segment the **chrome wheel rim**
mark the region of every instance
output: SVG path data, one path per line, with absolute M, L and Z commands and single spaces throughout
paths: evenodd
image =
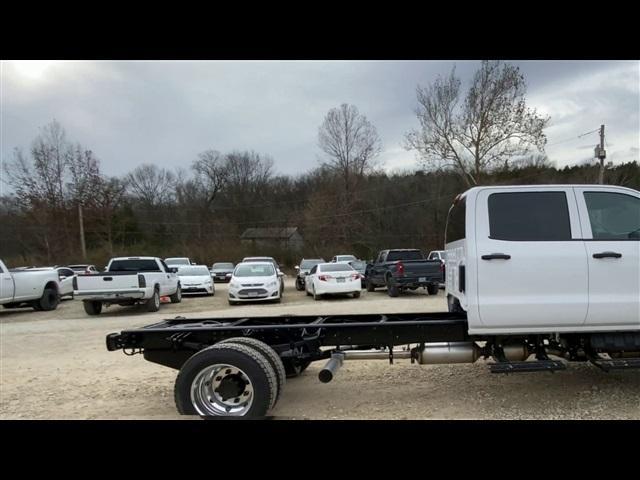
M 157 307 L 161 306 L 160 305 L 160 298 L 158 293 L 156 291 L 154 294 L 154 305 Z
M 181 300 L 182 297 L 181 288 L 182 287 L 178 287 L 177 292 L 177 299 L 180 300 Z
M 199 415 L 208 416 L 245 416 L 251 408 L 254 396 L 254 389 L 251 381 L 244 371 L 234 366 L 226 364 L 214 364 L 205 368 L 198 373 L 191 384 L 191 403 Z

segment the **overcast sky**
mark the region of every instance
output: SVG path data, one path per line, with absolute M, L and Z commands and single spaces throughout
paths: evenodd
M 428 84 L 439 74 L 447 74 L 453 65 L 466 86 L 480 61 L 269 61 L 23 62 L 3 61 L 1 65 L 1 114 L 0 137 L 2 161 L 10 160 L 14 146 L 28 149 L 39 128 L 55 118 L 65 127 L 69 139 L 95 151 L 106 174 L 120 175 L 148 161 L 167 168 L 188 167 L 200 151 L 212 148 L 223 152 L 245 148 L 273 157 L 277 173 L 299 174 L 318 165 L 317 130 L 328 110 L 344 102 L 354 104 L 377 128 L 383 143 L 382 161 L 387 170 L 416 167 L 416 155 L 401 148 L 404 133 L 417 126 L 415 86 Z M 552 117 L 546 132 L 548 139 L 547 155 L 559 166 L 572 165 L 590 159 L 599 137 L 595 133 L 579 139 L 575 137 L 605 124 L 608 160 L 617 163 L 638 159 L 640 127 L 640 61 L 517 61 L 528 83 L 527 104 Z

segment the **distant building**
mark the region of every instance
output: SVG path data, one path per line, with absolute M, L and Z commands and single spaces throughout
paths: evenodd
M 282 248 L 293 250 L 301 250 L 304 244 L 303 239 L 299 232 L 297 227 L 287 227 L 285 228 L 248 228 L 242 234 L 240 238 L 243 244 L 259 248 L 267 248 L 271 247 Z

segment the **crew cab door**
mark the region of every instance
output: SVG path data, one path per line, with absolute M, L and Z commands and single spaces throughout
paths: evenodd
M 614 190 L 610 187 L 575 187 L 587 255 L 589 278 L 589 307 L 585 324 L 593 326 L 640 325 L 640 194 L 626 189 Z
M 5 267 L 1 262 L 0 265 L 0 301 L 12 301 L 14 294 L 14 284 L 13 279 L 9 271 Z
M 487 328 L 504 327 L 535 329 L 547 327 L 583 325 L 587 314 L 588 297 L 587 261 L 573 188 L 545 187 L 540 189 L 484 189 L 478 193 L 476 206 L 477 282 L 477 299 L 481 323 Z

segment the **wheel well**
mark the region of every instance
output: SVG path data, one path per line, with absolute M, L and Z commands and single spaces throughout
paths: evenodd
M 45 285 L 44 289 L 48 289 L 49 288 L 53 289 L 57 292 L 59 291 L 57 283 L 50 281 Z

